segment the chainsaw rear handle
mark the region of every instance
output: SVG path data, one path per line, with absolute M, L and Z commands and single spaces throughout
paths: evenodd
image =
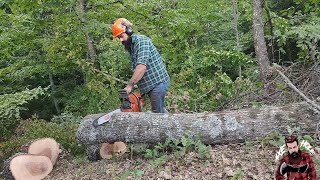
M 128 95 L 125 89 L 122 89 L 118 91 L 119 93 L 119 98 L 124 98 L 128 97 Z M 130 93 L 131 93 L 131 92 L 130 91 Z

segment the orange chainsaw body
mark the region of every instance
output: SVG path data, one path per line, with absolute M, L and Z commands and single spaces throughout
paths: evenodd
M 121 101 L 121 106 L 120 108 L 122 112 L 142 112 L 142 108 L 144 104 L 144 101 L 140 93 L 138 92 L 132 92 L 128 95 L 125 91 L 121 90 L 120 92 L 119 90 L 119 97 Z

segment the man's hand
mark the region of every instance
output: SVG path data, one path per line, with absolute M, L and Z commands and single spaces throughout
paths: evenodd
M 128 85 L 123 89 L 126 90 L 127 94 L 131 94 L 129 93 L 131 92 L 133 87 L 130 85 Z
M 132 89 L 140 80 L 143 76 L 146 71 L 146 65 L 142 64 L 138 64 L 130 80 L 129 79 L 128 85 L 124 88 L 126 91 L 128 95 L 132 90 Z

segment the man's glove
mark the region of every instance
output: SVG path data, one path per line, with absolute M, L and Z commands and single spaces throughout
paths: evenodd
M 288 171 L 289 173 L 290 166 L 286 166 L 288 165 L 284 162 L 283 162 L 280 167 L 280 174 L 283 175 L 285 175 Z
M 287 173 L 288 172 L 297 172 L 304 173 L 306 172 L 308 168 L 308 164 L 301 165 L 296 167 L 292 167 L 294 166 L 288 164 L 288 165 L 284 162 L 283 162 L 280 167 L 280 174 L 283 175 Z

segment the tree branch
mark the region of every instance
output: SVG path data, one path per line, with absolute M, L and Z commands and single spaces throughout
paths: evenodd
M 126 5 L 122 2 L 120 2 L 124 7 L 130 10 L 135 13 L 140 15 L 146 18 L 151 20 L 151 18 L 141 13 L 136 11 L 132 8 Z
M 289 78 L 284 75 L 281 71 L 277 69 L 278 68 L 274 66 L 274 68 L 284 80 L 287 85 L 302 97 L 304 100 L 315 108 L 316 108 L 317 111 L 320 112 L 320 106 L 315 103 L 315 102 L 311 100 L 306 96 L 298 89 L 293 85 Z
M 122 83 L 126 85 L 128 84 L 128 81 L 125 81 L 121 79 L 114 77 L 111 75 L 103 72 L 97 69 L 93 68 L 93 70 L 94 72 L 102 74 L 102 75 L 112 79 L 118 82 Z M 134 85 L 134 88 L 138 88 L 138 86 L 136 85 Z

